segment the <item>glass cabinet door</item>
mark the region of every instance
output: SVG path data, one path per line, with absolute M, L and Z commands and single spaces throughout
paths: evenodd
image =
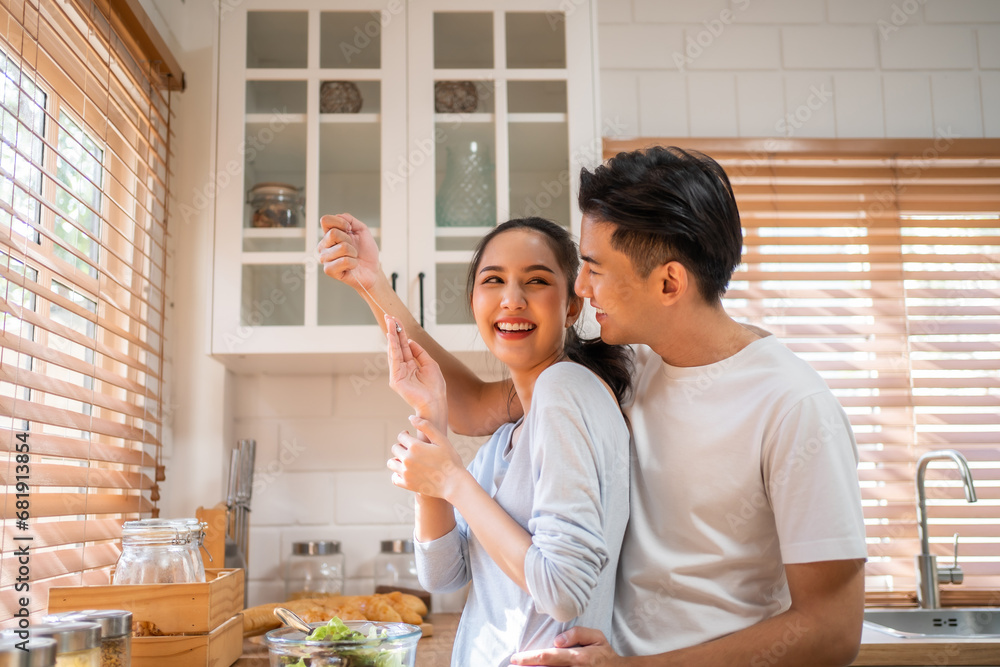
M 579 30 L 589 22 L 590 3 L 578 6 L 579 16 L 562 12 L 557 2 L 505 2 L 502 10 L 470 11 L 468 3 L 430 2 L 410 8 L 411 34 L 426 35 L 424 40 L 411 39 L 409 54 L 411 89 L 411 151 L 420 147 L 421 138 L 432 137 L 434 171 L 416 169 L 414 177 L 420 185 L 410 194 L 411 210 L 434 221 L 433 229 L 419 239 L 411 238 L 410 266 L 422 274 L 424 324 L 446 343 L 467 350 L 474 335 L 466 291 L 466 271 L 474 248 L 485 232 L 506 219 L 535 216 L 546 218 L 575 231 L 575 190 L 580 164 L 596 165 L 600 154 L 594 141 L 593 69 L 589 59 L 589 32 Z M 570 89 L 575 87 L 580 99 L 589 99 L 580 111 L 583 130 L 576 129 L 577 161 L 571 165 Z M 578 62 L 568 63 L 571 31 L 582 56 Z
M 223 22 L 220 45 L 219 166 L 233 176 L 233 185 L 218 191 L 216 273 L 231 277 L 215 287 L 216 353 L 330 351 L 334 339 L 360 350 L 382 347 L 371 311 L 353 290 L 324 275 L 314 250 L 322 234 L 320 219 L 323 214 L 350 213 L 368 225 L 381 249 L 386 271 L 406 271 L 406 192 L 383 188 L 383 171 L 405 151 L 405 19 L 402 8 L 393 15 L 380 3 L 367 0 L 334 3 L 317 0 L 282 3 L 248 0 Z M 389 220 L 395 233 L 389 234 L 382 221 Z

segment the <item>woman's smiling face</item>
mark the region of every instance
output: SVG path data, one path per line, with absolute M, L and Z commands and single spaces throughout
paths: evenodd
M 514 371 L 549 366 L 562 356 L 564 336 L 567 325 L 575 319 L 570 313 L 567 279 L 544 235 L 528 229 L 513 229 L 495 236 L 485 248 L 475 274 L 475 282 L 472 293 L 472 310 L 480 333 L 491 352 Z

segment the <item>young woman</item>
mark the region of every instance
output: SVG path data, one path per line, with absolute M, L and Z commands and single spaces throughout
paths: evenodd
M 583 303 L 572 291 L 579 267 L 578 251 L 569 234 L 555 223 L 536 218 L 509 220 L 487 234 L 477 248 L 468 274 L 469 298 L 477 326 L 489 350 L 506 366 L 525 416 L 500 427 L 466 468 L 446 437 L 448 418 L 443 375 L 428 353 L 407 338 L 399 321 L 386 316 L 391 385 L 416 411 L 411 421 L 419 437 L 401 432 L 388 465 L 395 485 L 417 492 L 415 539 L 420 582 L 430 591 L 448 592 L 472 582 L 454 646 L 452 665 L 468 666 L 507 665 L 511 654 L 525 649 L 550 647 L 556 635 L 577 624 L 609 630 L 618 555 L 628 515 L 629 433 L 618 404 L 628 391 L 632 363 L 627 349 L 579 339 L 574 328 Z

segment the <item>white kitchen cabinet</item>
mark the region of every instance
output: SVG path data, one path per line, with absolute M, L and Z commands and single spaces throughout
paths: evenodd
M 248 0 L 222 15 L 218 59 L 217 172 L 212 354 L 236 369 L 328 369 L 347 353 L 382 352 L 385 342 L 365 304 L 350 290 L 322 274 L 314 249 L 320 237 L 319 219 L 324 213 L 351 212 L 375 230 L 385 272 L 396 275 L 397 292 L 426 328 L 450 349 L 461 352 L 481 347 L 465 303 L 464 272 L 476 241 L 496 222 L 524 215 L 542 215 L 578 231 L 579 217 L 575 201 L 580 166 L 593 166 L 601 158 L 596 109 L 595 16 L 590 1 L 523 0 L 471 3 L 459 0 L 410 1 Z M 255 185 L 272 181 L 303 188 L 305 211 L 293 227 L 256 227 L 246 193 Z M 321 86 L 326 81 L 351 82 L 364 100 L 356 113 L 321 113 Z M 474 106 L 435 109 L 435 82 L 442 82 Z

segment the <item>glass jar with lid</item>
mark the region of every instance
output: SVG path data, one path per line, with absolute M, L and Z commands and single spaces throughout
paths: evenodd
M 430 595 L 421 586 L 418 580 L 414 554 L 413 540 L 385 540 L 380 542 L 380 552 L 375 559 L 375 568 L 374 579 L 377 593 L 399 591 L 420 597 L 429 607 Z
M 56 641 L 50 638 L 32 637 L 26 640 L 19 637 L 9 629 L 0 640 L 0 667 L 53 667 L 56 663 Z M 21 646 L 25 646 L 28 650 L 23 650 Z
M 101 610 L 91 610 L 71 611 L 54 614 L 45 617 L 45 622 L 74 621 L 80 621 L 98 623 L 101 627 L 101 667 L 130 667 L 131 648 L 132 612 L 125 610 Z
M 247 192 L 247 202 L 251 208 L 251 226 L 258 228 L 285 228 L 302 227 L 304 223 L 304 195 L 302 189 L 290 184 L 272 182 L 257 183 Z
M 285 581 L 287 600 L 318 597 L 326 597 L 343 594 L 344 584 L 344 557 L 340 549 L 340 542 L 329 540 L 296 542 L 292 544 L 292 552 L 287 561 Z
M 101 667 L 100 657 L 101 627 L 98 623 L 75 621 L 58 621 L 32 625 L 28 628 L 32 637 L 45 637 L 55 640 L 56 646 L 55 667 Z
M 205 582 L 205 572 L 200 550 L 204 537 L 205 524 L 195 519 L 148 519 L 127 522 L 123 525 L 122 538 L 122 553 L 117 562 L 113 580 L 113 584 L 193 583 Z

